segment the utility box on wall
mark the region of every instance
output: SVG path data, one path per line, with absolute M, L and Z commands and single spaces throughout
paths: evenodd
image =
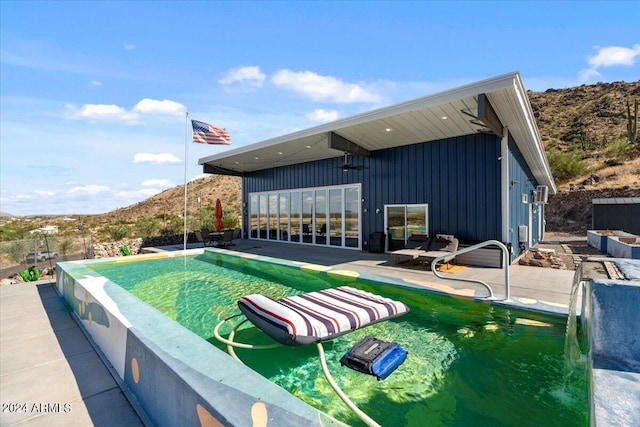
M 524 243 L 528 242 L 528 226 L 524 225 L 519 225 L 518 228 L 518 242 L 520 243 Z

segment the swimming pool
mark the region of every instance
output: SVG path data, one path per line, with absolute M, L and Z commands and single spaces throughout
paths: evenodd
M 339 338 L 325 345 L 329 368 L 346 393 L 369 415 L 384 426 L 438 425 L 547 426 L 588 426 L 587 368 L 568 375 L 564 362 L 565 319 L 442 295 L 359 277 L 353 273 L 330 271 L 317 266 L 256 257 L 236 256 L 224 251 L 201 251 L 193 256 L 155 259 L 138 262 L 94 262 L 86 265 L 97 275 L 115 283 L 218 348 L 225 349 L 212 335 L 212 330 L 220 320 L 238 313 L 236 302 L 243 295 L 257 292 L 277 298 L 345 284 L 402 301 L 412 309 L 408 315 L 374 325 Z M 269 350 L 235 350 L 247 366 L 312 406 L 338 420 L 353 425 L 362 424 L 332 391 L 322 375 L 315 347 L 285 348 Z M 340 366 L 338 360 L 354 343 L 367 334 L 399 343 L 409 352 L 408 360 L 386 380 L 378 381 Z M 237 339 L 246 342 L 267 342 L 263 334 L 247 323 L 237 335 Z

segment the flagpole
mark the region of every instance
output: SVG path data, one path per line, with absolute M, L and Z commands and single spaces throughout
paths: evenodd
M 183 250 L 186 251 L 187 247 L 187 175 L 188 153 L 188 119 L 190 113 L 186 112 L 185 121 L 185 155 L 184 178 L 184 205 L 183 220 L 184 224 L 183 226 L 184 230 L 183 235 Z

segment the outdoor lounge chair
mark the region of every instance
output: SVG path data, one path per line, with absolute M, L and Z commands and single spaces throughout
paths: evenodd
M 437 234 L 430 242 L 427 251 L 424 251 L 417 256 L 417 260 L 425 266 L 430 266 L 433 260 L 439 257 L 447 256 L 440 261 L 444 262 L 448 267 L 455 257 L 452 253 L 458 250 L 459 240 L 452 235 Z
M 396 264 L 406 261 L 415 261 L 419 255 L 423 253 L 427 250 L 429 243 L 429 239 L 427 235 L 423 234 L 412 234 L 408 239 L 406 243 L 405 248 L 391 252 L 391 256 Z

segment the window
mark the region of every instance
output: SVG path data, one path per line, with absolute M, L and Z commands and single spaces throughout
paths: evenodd
M 287 241 L 289 238 L 289 193 L 279 193 L 279 204 L 278 208 L 279 212 L 279 225 L 278 230 L 279 240 Z
M 327 246 L 359 249 L 361 245 L 360 184 L 289 190 L 275 193 L 249 193 L 249 216 L 250 238 L 286 241 Z
M 327 228 L 327 217 L 326 208 L 327 210 L 326 196 L 327 190 L 315 190 L 315 224 L 314 228 L 315 236 L 315 243 L 320 244 L 326 244 Z
M 387 250 L 392 251 L 405 247 L 408 237 L 413 234 L 428 234 L 428 205 L 424 204 L 418 204 L 414 205 L 389 205 L 385 206 L 385 226 L 388 236 L 388 245 Z
M 290 207 L 291 227 L 291 241 L 296 242 L 301 242 L 301 196 L 299 191 L 294 191 L 290 193 L 290 199 L 291 203 Z

